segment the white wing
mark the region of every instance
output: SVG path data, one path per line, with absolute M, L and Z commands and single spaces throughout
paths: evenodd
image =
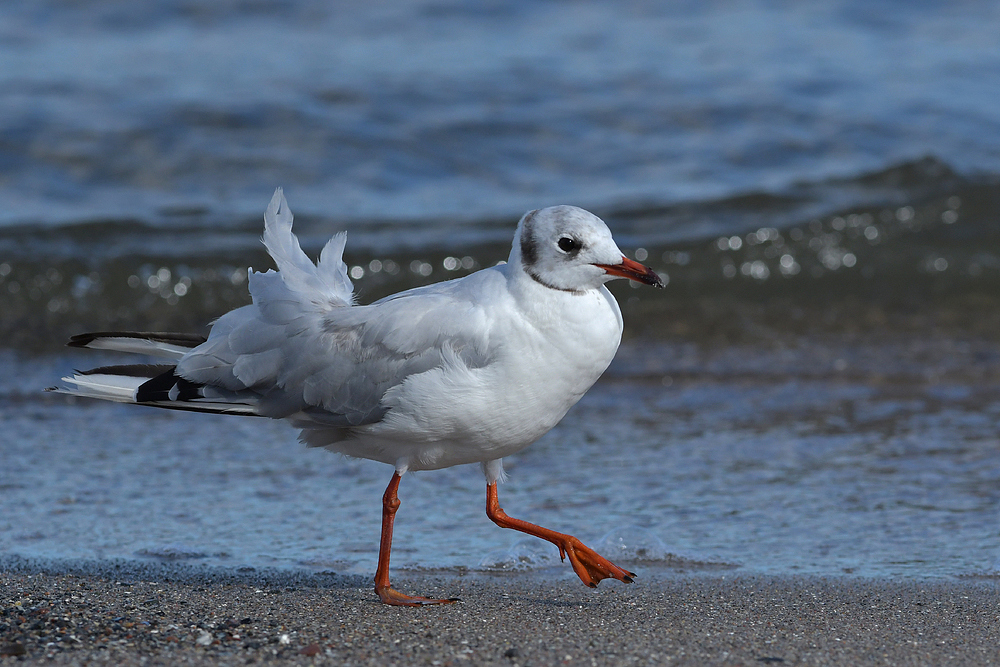
M 469 289 L 469 283 L 501 282 L 505 279 L 496 271 L 480 272 L 469 277 L 404 292 L 367 306 L 353 306 L 352 288 L 342 256 L 346 235 L 338 234 L 326 245 L 316 266 L 305 256 L 291 230 L 292 216 L 279 189 L 266 212 L 264 241 L 280 270 L 249 274 L 253 304 L 230 312 L 216 322 L 207 341 L 184 356 L 177 365 L 177 374 L 191 381 L 236 391 L 250 391 L 259 396 L 259 413 L 274 417 L 295 416 L 298 425 L 348 427 L 377 422 L 387 412 L 381 401 L 387 391 L 409 376 L 458 361 L 472 368 L 483 366 L 490 360 L 489 338 L 490 324 L 487 310 L 471 296 L 483 288 Z

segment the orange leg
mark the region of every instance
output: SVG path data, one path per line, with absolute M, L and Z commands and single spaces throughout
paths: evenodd
M 535 525 L 525 521 L 509 517 L 499 506 L 496 481 L 487 485 L 487 514 L 492 521 L 502 528 L 509 528 L 535 536 L 550 542 L 557 546 L 563 561 L 568 556 L 575 571 L 586 586 L 595 587 L 604 578 L 614 578 L 630 584 L 636 575 L 615 565 L 586 546 L 577 538 Z
M 437 604 L 446 604 L 456 602 L 458 598 L 436 599 L 402 594 L 391 587 L 389 579 L 389 563 L 391 548 L 394 517 L 400 503 L 397 492 L 401 477 L 399 473 L 395 472 L 383 496 L 383 506 L 382 529 L 378 565 L 374 581 L 375 585 L 375 590 L 383 603 L 396 606 L 419 606 Z

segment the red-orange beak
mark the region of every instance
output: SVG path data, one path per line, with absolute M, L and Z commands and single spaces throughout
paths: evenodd
M 622 256 L 622 263 L 613 265 L 595 264 L 595 266 L 603 269 L 609 274 L 616 276 L 622 277 L 659 288 L 664 288 L 665 285 L 658 275 L 650 268 L 640 263 Z

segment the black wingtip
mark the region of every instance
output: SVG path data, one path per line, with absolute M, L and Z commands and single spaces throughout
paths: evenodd
M 73 335 L 66 344 L 68 347 L 85 348 L 96 339 L 96 335 L 92 333 L 81 334 Z

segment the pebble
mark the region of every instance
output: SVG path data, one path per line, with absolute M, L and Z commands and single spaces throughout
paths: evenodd
M 996 658 L 1000 635 L 995 613 L 1000 604 L 998 581 L 989 578 L 949 581 L 882 581 L 845 578 L 767 577 L 735 573 L 687 575 L 648 572 L 632 586 L 606 582 L 592 591 L 565 577 L 548 582 L 542 575 L 435 575 L 398 573 L 394 582 L 402 591 L 434 596 L 462 596 L 461 604 L 414 609 L 384 607 L 360 578 L 259 571 L 249 575 L 219 570 L 135 569 L 80 565 L 65 573 L 10 560 L 0 570 L 0 656 L 65 665 L 103 663 L 124 665 L 313 664 L 464 664 L 489 665 L 642 664 L 983 664 Z

